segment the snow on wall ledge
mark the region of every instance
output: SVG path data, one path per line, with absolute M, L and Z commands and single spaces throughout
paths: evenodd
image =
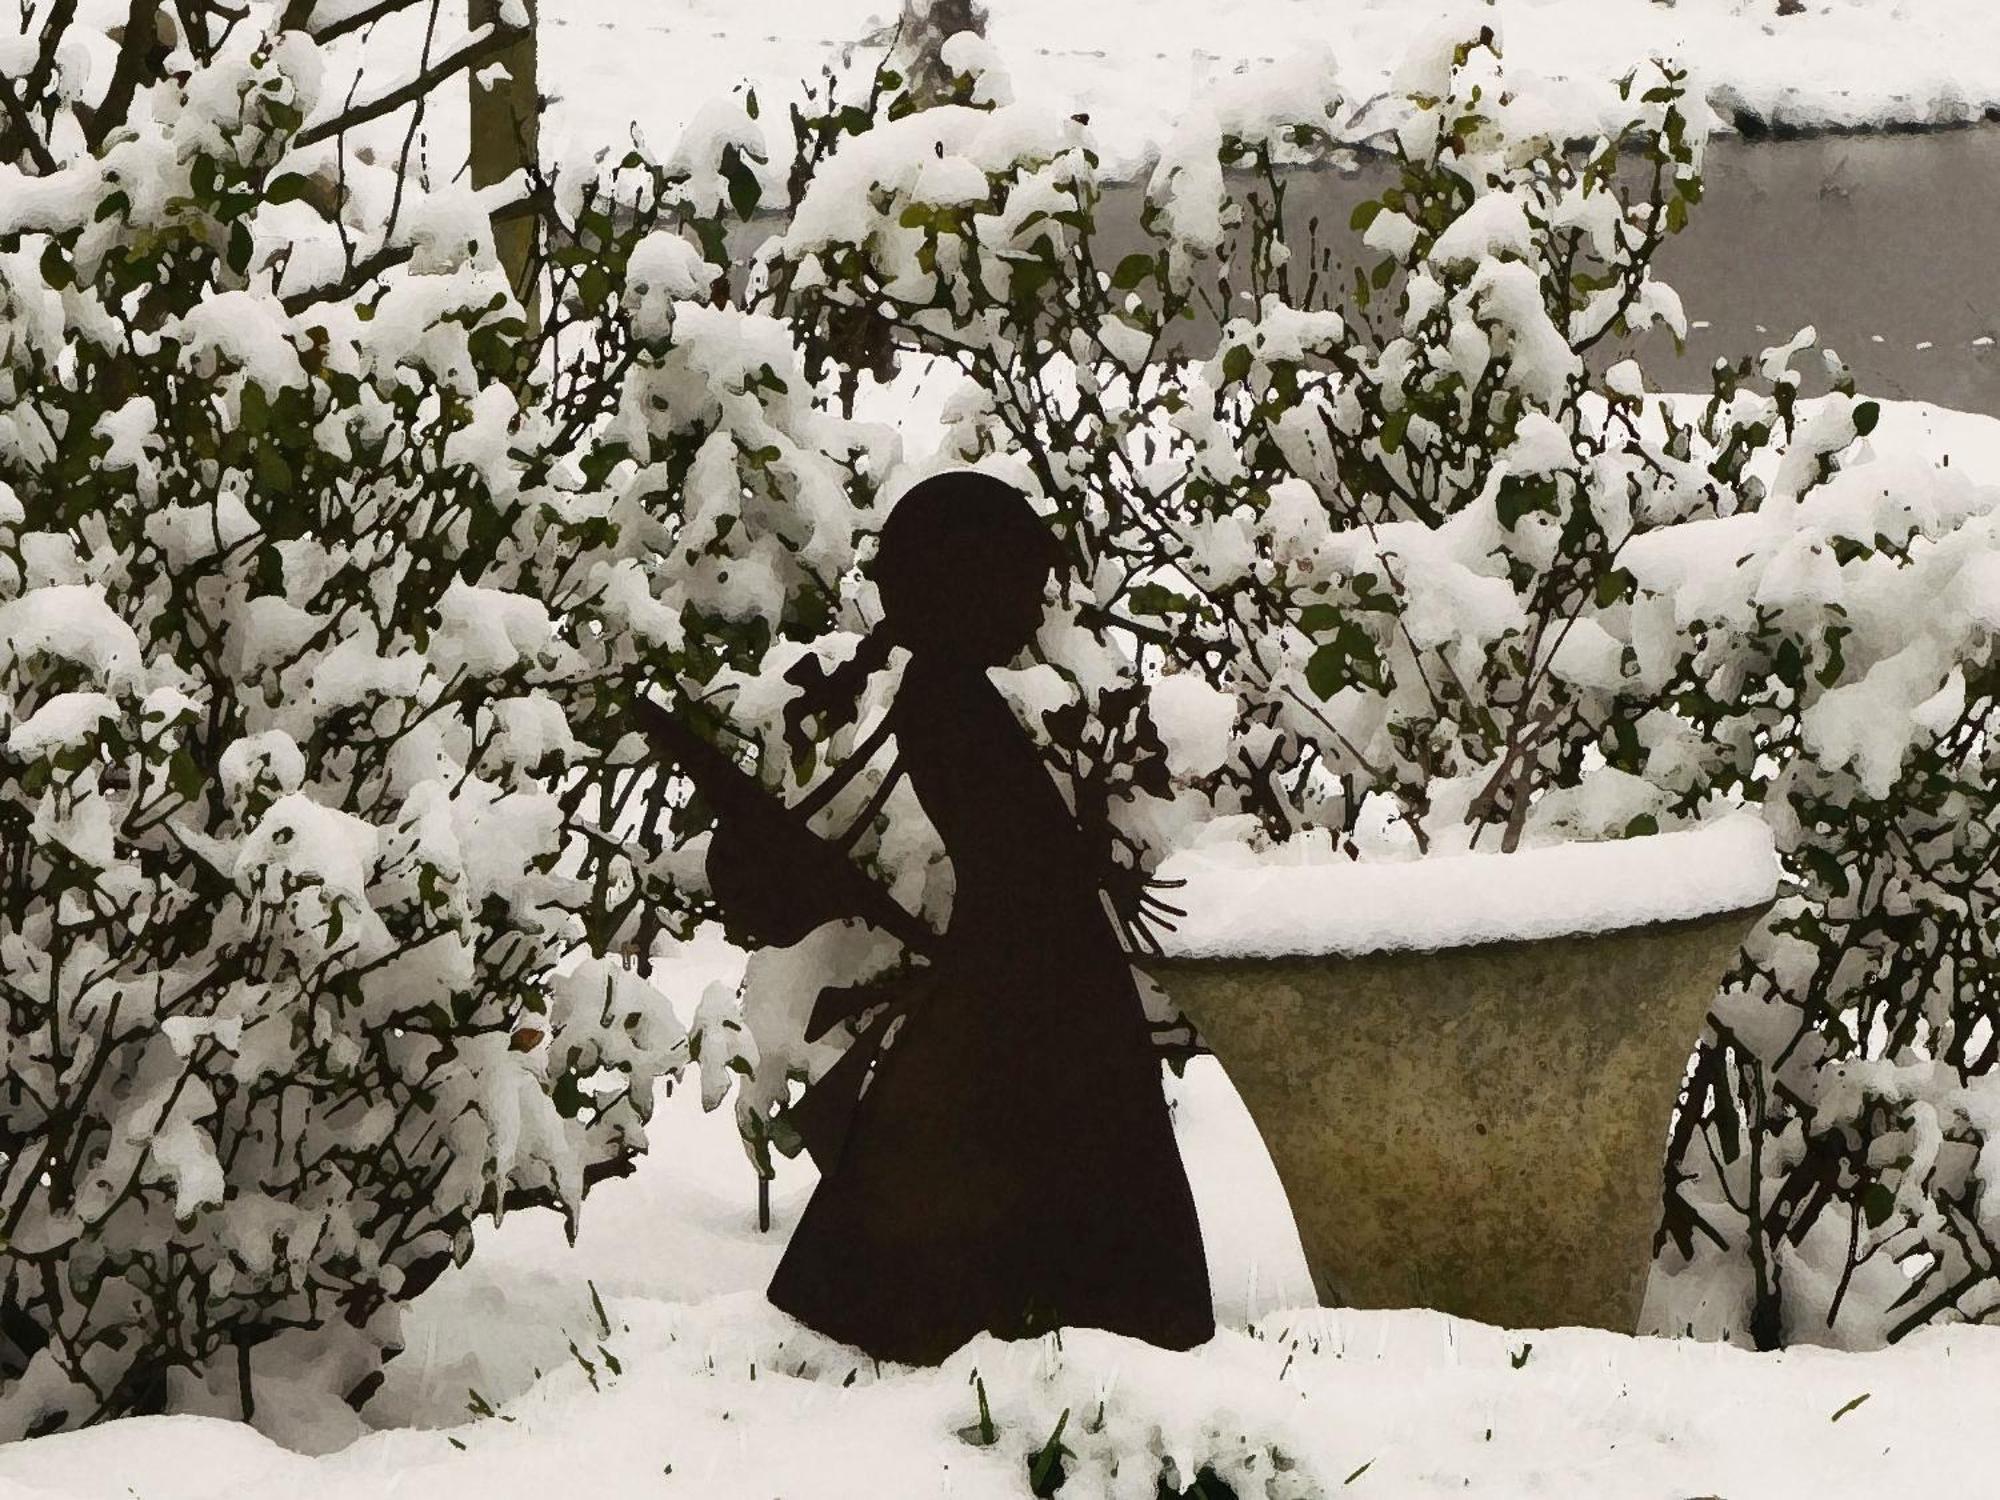
M 1388 950 L 1437 950 L 1495 941 L 1544 939 L 1702 917 L 1761 905 L 1776 896 L 1779 867 L 1768 826 L 1752 814 L 1735 814 L 1701 828 L 1618 841 L 1567 843 L 1506 853 L 1467 853 L 1391 862 L 1280 863 L 1240 844 L 1181 851 L 1162 863 L 1157 876 L 1187 882 L 1169 898 L 1188 913 L 1161 942 L 1168 958 L 1230 959 L 1359 955 Z

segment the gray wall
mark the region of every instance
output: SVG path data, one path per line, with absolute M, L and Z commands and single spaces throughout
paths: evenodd
M 1754 355 L 1810 324 L 1851 366 L 1861 391 L 1890 398 L 1915 399 L 2000 416 L 2000 125 L 1951 130 L 1755 140 L 1729 134 L 1711 139 L 1705 162 L 1705 193 L 1686 230 L 1662 250 L 1659 272 L 1680 293 L 1691 326 L 1685 353 L 1677 355 L 1669 338 L 1656 332 L 1638 346 L 1649 376 L 1662 389 L 1703 389 L 1716 358 Z M 1304 168 L 1290 175 L 1286 212 L 1298 245 L 1307 219 L 1317 215 L 1323 231 L 1343 253 L 1354 244 L 1347 227 L 1353 206 L 1391 180 L 1387 167 L 1373 163 L 1354 173 Z M 1103 266 L 1138 246 L 1139 184 L 1122 184 L 1108 191 L 1101 216 Z M 768 231 L 759 225 L 744 248 Z
M 1733 137 L 1712 141 L 1707 160 L 1705 199 L 1690 224 L 1661 254 L 1661 275 L 1679 290 L 1691 320 L 1708 320 L 1710 327 L 1690 332 L 1681 383 L 1695 384 L 1717 356 L 1755 351 L 1809 323 L 1848 361 L 1863 391 L 2000 415 L 2000 130 L 1989 126 L 1951 131 L 1746 142 Z M 1644 352 L 1663 382 L 1674 358 L 1671 340 Z

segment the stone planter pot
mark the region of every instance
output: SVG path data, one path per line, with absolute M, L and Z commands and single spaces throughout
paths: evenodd
M 1630 1333 L 1637 1327 L 1660 1210 L 1664 1146 L 1684 1070 L 1723 971 L 1773 895 L 1777 868 L 1763 826 L 1735 818 L 1710 830 L 1631 841 L 1381 866 L 1208 869 L 1178 861 L 1166 870 L 1190 881 L 1175 897 L 1191 917 L 1152 974 L 1199 1028 L 1255 1119 L 1289 1197 L 1318 1295 L 1328 1305 L 1433 1308 L 1507 1327 L 1594 1326 Z M 1341 898 L 1314 942 L 1312 924 L 1286 932 L 1286 911 Z M 1384 948 L 1398 910 L 1422 948 Z

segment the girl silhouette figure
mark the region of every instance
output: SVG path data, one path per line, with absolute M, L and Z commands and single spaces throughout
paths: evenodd
M 1053 539 L 1020 491 L 990 477 L 963 471 L 934 477 L 908 490 L 886 520 L 873 570 L 885 617 L 857 657 L 800 701 L 802 714 L 827 708 L 900 644 L 910 653 L 889 718 L 903 773 L 942 838 L 956 881 L 949 928 L 935 948 L 928 992 L 882 1049 L 769 1288 L 770 1301 L 810 1326 L 886 1360 L 936 1364 L 981 1330 L 1016 1338 L 1063 1326 L 1101 1327 L 1169 1348 L 1191 1348 L 1214 1333 L 1210 1287 L 1194 1205 L 1170 1125 L 1148 1027 L 1125 953 L 1099 894 L 1109 857 L 1077 824 L 1035 746 L 987 675 L 1026 647 L 1040 622 L 1044 587 L 1060 557 Z

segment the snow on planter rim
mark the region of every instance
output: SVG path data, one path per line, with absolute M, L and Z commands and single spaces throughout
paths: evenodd
M 1617 841 L 1566 843 L 1505 853 L 1464 853 L 1386 862 L 1277 863 L 1240 845 L 1182 851 L 1161 864 L 1158 877 L 1187 881 L 1167 897 L 1187 913 L 1161 941 L 1167 958 L 1198 959 L 1352 956 L 1390 950 L 1437 950 L 1497 941 L 1545 939 L 1703 917 L 1762 905 L 1776 894 L 1779 868 L 1769 828 L 1753 814 L 1735 814 L 1700 828 Z

